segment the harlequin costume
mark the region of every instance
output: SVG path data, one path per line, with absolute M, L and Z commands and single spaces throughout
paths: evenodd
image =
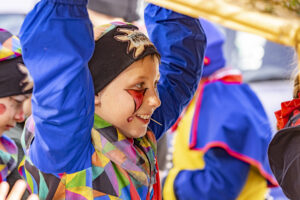
M 213 24 L 201 19 L 201 23 L 207 36 L 207 46 L 204 63 L 203 76 L 206 79 L 201 82 L 197 91 L 193 99 L 182 116 L 173 129 L 176 132 L 174 138 L 173 167 L 169 172 L 163 188 L 163 198 L 167 200 L 172 199 L 218 199 L 222 200 L 237 199 L 253 200 L 264 199 L 267 191 L 267 185 L 273 187 L 278 185 L 271 174 L 267 161 L 267 157 L 266 152 L 268 144 L 271 139 L 271 131 L 267 117 L 261 104 L 256 96 L 247 84 L 242 83 L 242 76 L 238 70 L 229 68 L 225 68 L 225 61 L 222 51 L 222 47 L 224 40 L 223 34 Z
M 28 72 L 24 64 L 22 59 L 21 48 L 20 43 L 18 38 L 6 30 L 0 28 L 0 98 L 8 97 L 16 95 L 27 94 L 32 93 L 32 84 L 29 79 Z M 5 150 L 0 150 L 0 182 L 5 181 L 17 164 L 17 154 L 18 152 L 17 147 L 13 140 L 4 135 L 0 134 L 0 142 Z
M 108 26 L 103 26 L 102 34 L 96 38 L 96 47 L 95 52 L 91 26 L 86 10 L 86 1 L 56 0 L 42 0 L 26 18 L 21 30 L 21 40 L 24 52 L 24 59 L 29 68 L 35 82 L 35 87 L 32 104 L 33 108 L 33 116 L 26 123 L 26 128 L 23 134 L 23 144 L 26 156 L 19 169 L 27 181 L 31 192 L 39 194 L 40 199 L 160 199 L 160 191 L 159 178 L 156 160 L 156 141 L 175 121 L 184 106 L 188 103 L 196 89 L 202 70 L 201 66 L 206 42 L 206 38 L 198 20 L 187 17 L 165 9 L 150 5 L 145 9 L 145 19 L 151 41 L 156 45 L 156 49 L 143 34 L 137 32 L 136 27 L 126 24 L 112 24 Z M 162 77 L 158 86 L 158 90 L 161 95 L 162 106 L 151 116 L 163 126 L 150 122 L 148 132 L 144 137 L 137 139 L 126 138 L 114 127 L 103 120 L 97 115 L 93 116 L 94 108 L 94 94 L 98 92 L 131 63 L 145 55 L 156 54 L 159 52 L 161 56 L 160 73 Z M 101 71 L 95 65 L 102 67 L 108 71 Z M 179 52 L 179 48 L 185 48 L 185 53 Z M 91 72 L 97 76 L 90 77 L 89 67 Z M 39 43 L 34 42 L 39 37 Z
M 300 167 L 300 158 L 299 160 L 300 151 L 299 147 L 300 139 L 299 135 L 300 131 L 300 117 L 299 113 L 300 107 L 300 98 L 299 93 L 295 95 L 293 100 L 281 103 L 281 109 L 274 113 L 277 119 L 277 123 L 278 131 L 274 137 L 269 145 L 268 153 L 270 166 L 277 180 L 285 195 L 290 199 L 299 199 L 300 195 L 299 186 L 300 188 L 300 179 L 299 175 Z

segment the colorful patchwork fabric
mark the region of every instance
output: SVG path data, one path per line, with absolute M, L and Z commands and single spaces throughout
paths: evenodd
M 1 29 L 0 27 L 0 33 L 1 31 L 0 38 L 0 61 L 6 60 L 14 58 L 21 56 L 21 47 L 19 39 L 15 36 L 10 33 L 4 29 Z
M 7 136 L 3 135 L 0 138 L 0 142 L 4 149 L 6 150 L 0 150 L 0 182 L 5 181 L 7 177 L 16 166 L 17 162 L 17 155 L 18 153 L 16 144 L 10 139 Z
M 27 181 L 30 192 L 39 195 L 40 199 L 50 199 L 81 200 L 85 199 L 89 200 L 116 199 L 131 199 L 135 200 L 142 199 L 161 199 L 160 194 L 160 187 L 158 169 L 156 161 L 156 142 L 154 134 L 149 130 L 144 137 L 137 139 L 128 139 L 123 135 L 114 127 L 97 116 L 95 116 L 94 128 L 92 131 L 92 140 L 95 150 L 92 156 L 92 167 L 83 170 L 72 174 L 63 173 L 61 174 L 47 174 L 42 172 L 35 167 L 29 158 L 28 153 L 31 142 L 34 138 L 34 126 L 31 117 L 26 123 L 26 127 L 23 133 L 22 140 L 22 145 L 25 150 L 25 157 L 19 167 L 19 172 Z

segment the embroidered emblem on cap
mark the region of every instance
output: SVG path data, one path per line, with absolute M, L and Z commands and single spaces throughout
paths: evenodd
M 147 46 L 154 46 L 146 36 L 141 32 L 137 30 L 130 29 L 124 28 L 118 28 L 117 31 L 121 33 L 125 33 L 127 35 L 117 35 L 113 37 L 118 41 L 123 42 L 128 42 L 127 53 L 128 54 L 132 51 L 134 51 L 133 54 L 134 59 L 138 58 L 145 50 Z
M 18 63 L 18 68 L 23 75 L 24 73 L 25 77 L 21 80 L 20 85 L 21 86 L 25 87 L 21 90 L 24 92 L 25 92 L 32 89 L 33 87 L 33 81 L 32 77 L 31 77 L 29 72 L 25 65 L 21 64 L 23 63 Z

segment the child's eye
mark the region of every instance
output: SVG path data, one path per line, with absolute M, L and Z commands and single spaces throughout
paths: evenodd
M 18 106 L 22 106 L 23 102 L 23 101 L 16 99 L 11 97 L 11 98 L 16 105 Z
M 135 85 L 135 87 L 137 87 L 139 89 L 143 89 L 144 83 L 142 82 Z

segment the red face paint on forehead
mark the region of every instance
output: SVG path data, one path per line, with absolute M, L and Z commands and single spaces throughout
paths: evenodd
M 6 110 L 6 106 L 4 104 L 0 104 L 0 115 L 4 113 Z
M 135 105 L 135 108 L 133 113 L 135 113 L 141 106 L 142 105 L 144 96 L 147 89 L 138 90 L 130 89 L 125 90 L 133 97 Z

